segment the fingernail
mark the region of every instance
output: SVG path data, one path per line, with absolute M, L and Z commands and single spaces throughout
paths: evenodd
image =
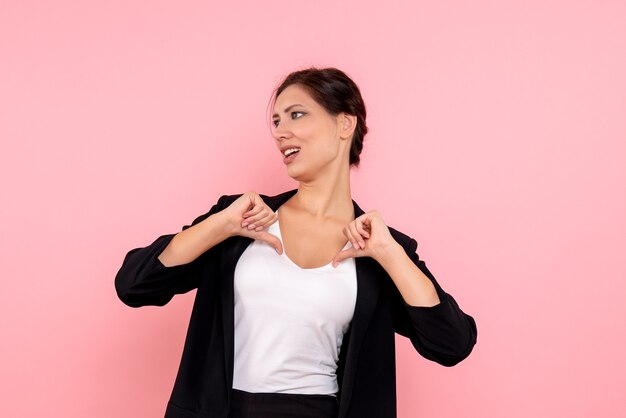
M 248 225 L 248 222 L 244 222 L 242 225 L 242 227 L 244 227 Z
M 360 243 L 361 248 L 363 249 L 365 245 L 364 243 Z
M 252 224 L 248 226 L 248 229 L 252 229 L 256 226 L 253 224 Z
M 278 255 L 280 255 L 280 253 L 278 249 L 275 249 Z

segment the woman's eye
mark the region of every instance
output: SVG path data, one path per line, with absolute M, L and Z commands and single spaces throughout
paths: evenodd
M 295 112 L 291 112 L 292 117 L 296 114 L 300 114 L 304 115 L 304 112 L 294 111 Z M 274 126 L 277 127 L 279 122 L 279 120 L 277 119 L 273 121 Z

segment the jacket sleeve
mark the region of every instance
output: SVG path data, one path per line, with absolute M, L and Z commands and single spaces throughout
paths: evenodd
M 182 294 L 198 287 L 199 280 L 203 269 L 203 265 L 214 253 L 219 244 L 213 247 L 189 263 L 167 267 L 157 258 L 177 233 L 160 236 L 148 246 L 132 249 L 126 254 L 121 267 L 115 277 L 115 288 L 120 301 L 131 307 L 139 307 L 148 305 L 161 306 L 166 304 L 177 294 Z M 184 225 L 181 230 L 185 230 L 198 223 L 222 209 L 222 203 L 225 196 L 221 196 L 208 212 L 199 216 L 189 225 Z
M 448 367 L 456 365 L 470 354 L 477 340 L 477 330 L 475 320 L 461 310 L 454 298 L 443 290 L 416 252 L 417 241 L 411 237 L 407 253 L 416 266 L 431 280 L 436 289 L 440 303 L 431 307 L 421 307 L 409 305 L 405 302 L 396 286 L 392 284 L 395 327 L 396 332 L 410 339 L 417 352 L 426 358 Z

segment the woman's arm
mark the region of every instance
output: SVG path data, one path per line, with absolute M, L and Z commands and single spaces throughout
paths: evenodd
M 416 350 L 424 357 L 445 366 L 453 366 L 469 356 L 477 340 L 477 328 L 474 318 L 464 313 L 452 296 L 444 291 L 416 252 L 417 241 L 411 238 L 407 250 L 402 249 L 402 253 L 394 252 L 381 264 L 389 274 L 395 285 L 391 285 L 392 301 L 394 313 L 396 332 L 410 339 Z M 408 259 L 415 268 L 406 267 Z M 432 304 L 436 297 L 440 303 Z M 436 295 L 431 294 L 434 288 Z M 429 284 L 423 281 L 428 280 Z
M 409 257 L 400 244 L 396 243 L 395 245 L 390 246 L 384 255 L 380 256 L 379 261 L 381 265 L 387 272 L 391 278 L 407 304 L 413 306 L 418 306 L 431 307 L 441 303 L 436 290 L 432 282 L 418 267 Z
M 194 221 L 191 227 L 184 226 L 182 231 L 176 234 L 158 257 L 162 264 L 167 267 L 171 267 L 189 263 L 195 260 L 202 254 L 232 235 L 227 226 L 226 220 L 223 217 L 223 212 L 215 213 L 209 212 L 209 216 L 200 222 Z
M 175 294 L 181 294 L 197 288 L 204 264 L 213 256 L 216 246 L 228 237 L 223 220 L 219 213 L 223 208 L 224 195 L 210 210 L 210 211 L 196 218 L 191 225 L 184 225 L 180 233 L 163 235 L 147 246 L 133 249 L 128 252 L 115 278 L 115 289 L 120 300 L 130 307 L 139 307 L 149 305 L 162 306 L 169 302 Z

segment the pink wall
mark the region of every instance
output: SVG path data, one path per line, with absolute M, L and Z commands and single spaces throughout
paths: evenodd
M 0 206 L 3 303 L 0 417 L 162 417 L 176 373 L 195 292 L 175 297 L 167 306 L 132 309 L 118 301 L 112 281 L 128 249 L 149 244 L 158 235 L 175 232 L 209 208 L 221 194 L 241 193 L 249 189 L 270 195 L 295 187 L 274 149 L 265 115 L 272 88 L 286 73 L 312 64 L 342 68 L 360 85 L 368 109 L 370 129 L 362 156 L 362 168 L 352 176 L 353 197 L 366 210 L 378 209 L 389 224 L 418 239 L 418 252 L 441 283 L 478 322 L 478 344 L 469 359 L 451 369 L 423 360 L 403 337 L 398 337 L 399 417 L 626 417 L 624 391 L 626 326 L 626 122 L 626 7 L 619 1 L 509 1 L 366 3 L 361 1 L 287 2 L 61 1 L 6 1 L 0 7 L 0 117 L 2 202 Z

